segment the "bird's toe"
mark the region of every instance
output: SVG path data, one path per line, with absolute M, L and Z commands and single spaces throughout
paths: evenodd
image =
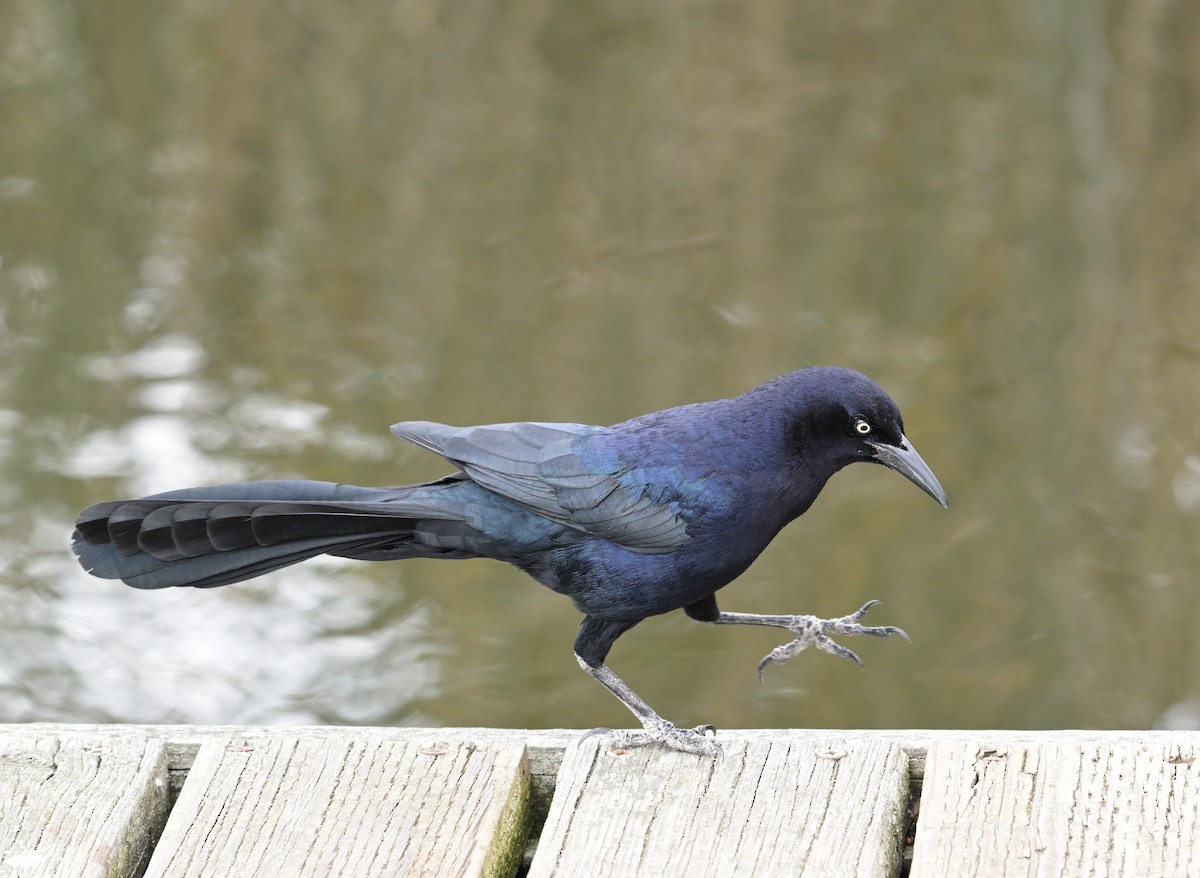
M 810 646 L 814 646 L 827 653 L 852 662 L 862 667 L 864 663 L 856 653 L 833 640 L 831 635 L 888 637 L 895 634 L 909 641 L 909 635 L 901 628 L 894 626 L 864 626 L 859 622 L 878 601 L 872 599 L 855 612 L 833 619 L 823 619 L 808 615 L 793 616 L 787 628 L 797 635 L 793 641 L 775 648 L 761 660 L 758 666 L 758 676 L 762 681 L 765 668 L 771 664 L 783 664 Z
M 717 759 L 723 758 L 723 750 L 715 739 L 716 731 L 713 725 L 703 725 L 690 729 L 680 729 L 664 720 L 661 724 L 651 722 L 643 731 L 625 730 L 593 729 L 582 736 L 607 735 L 609 739 L 609 753 L 617 753 L 655 744 L 674 750 Z

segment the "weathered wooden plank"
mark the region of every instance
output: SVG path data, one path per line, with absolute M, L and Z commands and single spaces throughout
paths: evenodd
M 1189 744 L 1144 744 L 1098 745 L 1066 742 L 982 747 L 977 743 L 935 742 L 928 754 L 911 877 L 972 876 L 1169 876 L 1200 875 L 1200 747 Z
M 512 874 L 519 862 L 527 834 L 529 776 L 522 743 L 445 742 L 428 737 L 423 741 L 275 735 L 265 738 L 229 738 L 202 743 L 146 874 L 148 878 L 281 875 L 297 878 L 305 876 L 487 876 Z
M 0 735 L 0 877 L 9 878 L 119 878 L 138 875 L 149 858 L 151 848 L 168 818 L 166 749 L 160 740 L 129 737 L 34 735 L 10 733 Z
M 908 798 L 908 757 L 898 745 L 885 739 L 862 740 L 849 744 L 838 738 L 809 735 L 757 740 L 725 740 L 725 757 L 719 761 L 653 748 L 610 753 L 603 738 L 586 738 L 566 748 L 556 791 L 529 876 L 651 876 L 812 875 L 862 878 L 897 874 Z

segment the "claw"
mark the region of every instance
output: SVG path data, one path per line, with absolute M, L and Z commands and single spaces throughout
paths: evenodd
M 834 620 L 827 620 L 831 626 L 839 626 L 835 629 L 835 633 L 884 637 L 896 634 L 911 642 L 909 635 L 901 628 L 894 626 L 862 626 L 857 624 L 871 608 L 881 602 L 877 600 L 870 600 L 858 610 L 851 614 Z M 856 630 L 837 630 L 842 627 Z
M 661 717 L 605 665 L 589 662 L 577 654 L 576 657 L 581 667 L 617 697 L 641 722 L 644 732 L 612 731 L 605 729 L 594 729 L 583 736 L 587 737 L 608 732 L 611 737 L 610 750 L 638 747 L 656 743 L 683 752 L 719 759 L 723 757 L 723 750 L 715 741 L 715 728 L 709 724 L 690 729 L 679 729 Z
M 764 669 L 771 664 L 783 664 L 810 646 L 815 646 L 819 649 L 837 657 L 856 663 L 859 667 L 863 667 L 863 662 L 855 652 L 835 642 L 830 635 L 857 636 L 864 635 L 882 637 L 898 635 L 910 641 L 906 631 L 895 626 L 864 626 L 858 623 L 872 607 L 880 602 L 872 599 L 853 613 L 834 619 L 821 619 L 811 616 L 796 616 L 787 628 L 798 635 L 795 640 L 775 648 L 759 662 L 757 670 L 760 683 L 764 680 Z
M 715 740 L 716 728 L 708 724 L 689 729 L 681 729 L 662 719 L 661 725 L 652 721 L 641 731 L 594 729 L 584 734 L 584 738 L 607 733 L 610 738 L 609 753 L 658 744 L 677 751 L 723 760 L 723 749 Z
M 873 607 L 881 603 L 876 599 L 870 599 L 860 609 L 846 617 L 842 617 L 852 621 L 856 621 L 860 619 Z
M 859 655 L 822 635 L 812 640 L 801 638 L 775 648 L 759 662 L 757 670 L 760 683 L 765 681 L 764 671 L 769 664 L 784 664 L 811 645 L 815 645 L 823 651 L 854 663 L 863 669 L 864 665 Z

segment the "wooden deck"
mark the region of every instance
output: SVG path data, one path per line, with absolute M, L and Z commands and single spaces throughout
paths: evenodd
M 192 726 L 0 725 L 0 878 L 61 878 L 315 876 L 589 876 L 899 876 L 1200 876 L 1200 732 L 723 731 L 724 759 L 718 762 L 655 749 L 610 753 L 603 739 L 568 730 L 197 727 Z

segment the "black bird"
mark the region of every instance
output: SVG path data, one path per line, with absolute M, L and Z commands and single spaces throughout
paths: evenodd
M 742 573 L 785 525 L 807 510 L 833 473 L 857 461 L 880 463 L 904 475 L 945 507 L 947 498 L 936 478 L 905 437 L 900 412 L 887 394 L 867 377 L 846 368 L 812 367 L 781 376 L 732 399 L 675 407 L 606 427 L 558 423 L 515 423 L 459 428 L 428 422 L 404 422 L 391 427 L 396 435 L 442 456 L 458 470 L 436 482 L 378 489 L 312 481 L 263 481 L 175 491 L 139 499 L 95 504 L 79 514 L 72 548 L 86 571 L 139 588 L 219 586 L 254 577 L 322 554 L 365 560 L 486 557 L 510 562 L 550 589 L 570 597 L 584 616 L 575 644 L 577 662 L 632 710 L 645 731 L 614 734 L 625 747 L 658 742 L 675 749 L 707 755 L 720 754 L 711 725 L 681 730 L 659 716 L 603 663 L 616 638 L 647 617 L 679 609 L 702 622 L 775 626 L 797 636 L 765 657 L 758 668 L 786 661 L 810 645 L 857 662 L 855 653 L 833 642 L 830 635 L 904 635 L 901 629 L 858 624 L 873 602 L 840 619 L 720 612 L 714 593 Z

